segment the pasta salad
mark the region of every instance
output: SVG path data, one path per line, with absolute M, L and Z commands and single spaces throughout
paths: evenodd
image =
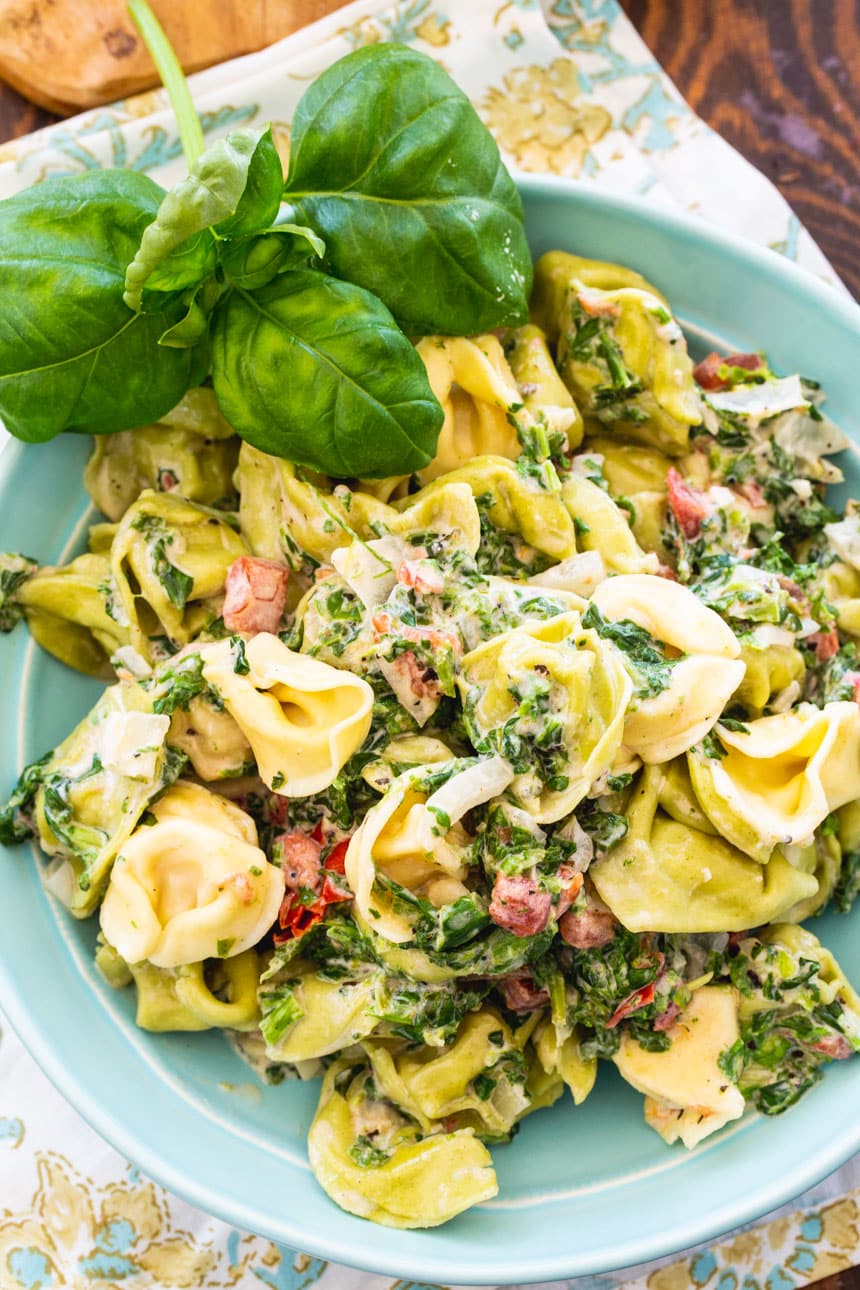
M 219 1029 L 267 1081 L 322 1078 L 307 1149 L 317 1181 L 342 1208 L 393 1227 L 435 1226 L 497 1193 L 490 1147 L 509 1141 L 527 1115 L 566 1097 L 581 1107 L 607 1062 L 644 1098 L 645 1121 L 668 1142 L 691 1148 L 750 1109 L 780 1114 L 817 1082 L 825 1065 L 860 1051 L 860 999 L 807 923 L 829 904 L 847 913 L 860 888 L 860 511 L 833 512 L 824 494 L 842 475 L 830 458 L 846 446 L 812 380 L 772 372 L 764 354 L 710 355 L 694 366 L 668 301 L 632 269 L 552 251 L 537 263 L 529 324 L 466 337 L 425 336 L 416 348 L 445 417 L 432 461 L 409 475 L 338 481 L 239 441 L 204 385 L 151 427 L 96 438 L 84 483 L 101 514 L 85 552 L 60 569 L 3 556 L 0 616 L 5 631 L 23 617 L 37 643 L 68 665 L 110 683 L 93 709 L 60 745 L 24 771 L 0 819 L 4 844 L 35 838 L 45 855 L 45 885 L 76 917 L 99 917 L 98 968 L 112 986 L 136 991 L 138 1025 L 151 1031 Z

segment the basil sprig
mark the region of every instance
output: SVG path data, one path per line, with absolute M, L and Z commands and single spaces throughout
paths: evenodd
M 270 130 L 236 129 L 204 151 L 194 107 L 165 37 L 142 0 L 129 2 L 171 95 L 189 163 L 189 175 L 169 192 L 134 171 L 108 170 L 53 178 L 0 204 L 0 415 L 13 435 L 35 443 L 67 430 L 100 434 L 143 426 L 168 412 L 188 389 L 210 378 L 220 407 L 239 435 L 259 448 L 339 478 L 384 476 L 418 470 L 432 459 L 443 416 L 409 336 L 431 333 L 464 335 L 525 320 L 531 269 L 519 198 L 491 136 L 462 92 L 433 60 L 392 43 L 366 47 L 339 61 L 308 88 L 296 110 L 290 171 L 286 187 Z

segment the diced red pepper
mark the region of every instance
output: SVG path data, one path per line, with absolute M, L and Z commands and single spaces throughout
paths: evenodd
M 633 992 L 625 998 L 606 1023 L 606 1028 L 613 1028 L 637 1011 L 653 1002 L 655 997 L 656 989 L 656 982 L 651 982 Z
M 383 611 L 372 615 L 371 623 L 377 638 L 390 634 L 412 642 L 426 642 L 433 650 L 448 648 L 458 655 L 463 651 L 459 638 L 452 633 L 420 625 L 413 626 L 399 622 L 395 623 L 390 613 Z
M 352 900 L 352 893 L 336 882 L 327 874 L 324 879 L 320 893 L 316 900 L 308 905 L 297 903 L 297 892 L 286 891 L 279 913 L 278 920 L 281 931 L 274 934 L 274 942 L 279 945 L 292 937 L 300 937 L 322 919 L 327 909 L 332 905 Z
M 228 631 L 247 634 L 277 631 L 284 610 L 289 572 L 287 567 L 271 560 L 241 555 L 232 563 L 227 573 L 222 618 Z
M 317 892 L 316 899 L 310 903 L 304 903 L 299 900 L 299 888 L 288 883 L 278 916 L 280 930 L 274 934 L 274 942 L 279 945 L 292 937 L 299 937 L 322 919 L 326 911 L 332 905 L 352 900 L 352 893 L 341 879 L 345 871 L 345 858 L 350 838 L 344 838 L 333 846 L 313 874 L 303 873 L 301 877 L 307 877 L 311 881 L 300 883 L 300 890 Z M 308 847 L 315 847 L 319 857 L 323 846 L 323 828 L 320 820 L 310 835 L 303 835 Z

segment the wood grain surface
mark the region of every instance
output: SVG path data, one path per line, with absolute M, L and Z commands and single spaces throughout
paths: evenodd
M 777 185 L 815 237 L 855 296 L 860 299 L 860 0 L 682 0 L 621 0 L 623 7 L 661 63 L 696 111 Z
M 0 0 L 0 78 L 44 108 L 67 114 L 138 93 L 157 81 L 155 66 L 122 0 Z M 151 0 L 152 6 L 187 72 L 263 48 L 337 8 L 341 0 L 204 0 Z
M 854 293 L 860 299 L 860 0 L 619 0 L 658 59 L 696 111 L 776 183 Z M 26 133 L 58 119 L 0 84 L 0 141 Z M 860 1269 L 854 1268 L 818 1283 L 815 1290 L 860 1290 Z M 307 22 L 334 5 L 331 0 L 294 0 L 293 8 Z M 13 0 L 0 0 L 0 22 L 13 6 Z

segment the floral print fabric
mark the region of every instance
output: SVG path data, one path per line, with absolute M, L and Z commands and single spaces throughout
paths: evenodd
M 781 252 L 833 282 L 833 274 L 822 254 L 773 186 L 691 112 L 612 0 L 515 0 L 399 0 L 395 4 L 360 0 L 271 48 L 193 76 L 192 87 L 208 138 L 238 125 L 272 120 L 281 156 L 288 157 L 291 114 L 308 80 L 344 53 L 370 41 L 402 40 L 439 59 L 470 95 L 513 169 L 581 178 L 689 211 Z M 42 1076 L 0 1015 L 0 1282 L 1 1290 L 264 1290 L 434 1290 L 338 1267 L 238 1231 L 190 1207 L 145 1178 L 97 1137 Z M 792 1290 L 860 1261 L 860 1159 L 769 1220 L 702 1249 L 637 1269 L 555 1285 L 561 1290 Z M 182 171 L 179 143 L 163 92 L 154 91 L 0 146 L 0 197 L 55 174 L 104 165 L 130 165 L 169 185 Z

